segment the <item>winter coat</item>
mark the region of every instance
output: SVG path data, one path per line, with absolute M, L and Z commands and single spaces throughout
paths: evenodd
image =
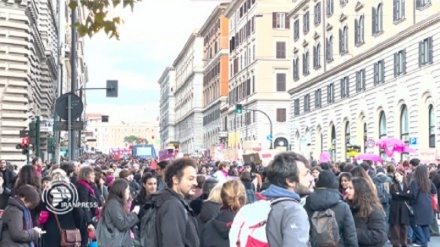
M 8 204 L 8 201 L 11 195 L 11 190 L 6 187 L 5 188 L 4 186 L 3 191 L 0 195 L 0 210 L 4 210 Z
M 410 193 L 406 193 L 409 189 L 407 184 L 403 183 L 403 190 L 401 189 L 399 184 L 395 182 L 390 188 L 391 199 L 389 219 L 389 223 L 392 225 L 410 225 L 410 216 L 408 208 L 405 204 L 405 201 L 409 206 Z
M 56 247 L 60 247 L 61 236 L 57 222 L 54 214 L 47 210 L 49 216 L 46 222 L 42 227 L 47 233 L 42 235 L 44 246 Z M 60 225 L 62 229 L 80 229 L 81 225 L 83 221 L 83 213 L 81 208 L 75 207 L 73 210 L 65 214 L 61 214 L 57 215 Z
M 9 247 L 29 247 L 31 242 L 35 242 L 39 239 L 39 235 L 37 231 L 33 229 L 24 229 L 24 214 L 21 208 L 22 206 L 20 202 L 16 198 L 10 197 L 7 206 L 2 217 L 3 225 L 4 229 L 3 230 L 2 239 L 0 242 L 0 246 Z
M 427 193 L 423 193 L 420 189 L 417 181 L 413 180 L 410 184 L 411 205 L 413 206 L 414 212 L 414 224 L 417 225 L 425 226 L 429 225 L 433 222 L 434 218 L 434 211 L 432 207 L 431 200 L 431 194 L 437 194 L 437 191 L 433 183 L 431 181 L 431 190 Z
M 199 247 L 200 243 L 198 233 L 197 221 L 192 210 L 186 201 L 178 194 L 170 188 L 165 188 L 164 190 L 156 192 L 152 195 L 152 199 L 155 201 L 157 208 L 156 219 L 156 223 L 158 246 L 156 247 Z
M 269 188 L 261 193 L 261 195 L 269 199 L 276 199 L 285 197 L 293 199 L 298 202 L 288 201 L 282 201 L 273 205 L 272 209 L 267 221 L 266 232 L 269 246 L 274 247 L 288 247 L 292 246 L 299 247 L 307 247 L 309 242 L 309 237 L 310 225 L 307 213 L 300 203 L 300 196 L 296 193 L 287 189 L 270 184 Z
M 83 222 L 80 228 L 79 229 L 81 233 L 82 242 L 81 243 L 81 247 L 86 247 L 88 244 L 88 233 L 87 226 L 91 224 L 92 224 L 96 227 L 96 226 L 93 222 L 93 217 L 96 216 L 97 211 L 96 213 L 97 208 L 89 207 L 82 207 L 83 213 Z M 98 204 L 98 200 L 87 187 L 79 183 L 77 183 L 78 202 L 85 203 L 94 204 L 92 203 Z M 91 186 L 91 187 L 93 191 L 93 187 Z
M 324 211 L 328 209 L 332 209 L 335 213 L 336 220 L 338 224 L 339 228 L 339 232 L 341 237 L 339 243 L 339 247 L 349 247 L 358 246 L 358 241 L 356 233 L 352 230 L 356 228 L 355 226 L 352 214 L 351 213 L 350 208 L 346 202 L 342 201 L 342 197 L 340 193 L 336 189 L 332 189 L 324 188 L 322 189 L 318 188 L 310 195 L 306 199 L 306 203 L 304 207 L 308 214 L 310 222 L 314 212 L 319 211 Z
M 117 232 L 121 233 L 120 237 L 123 239 L 118 239 L 118 243 L 121 240 L 122 246 L 120 247 L 133 247 L 134 245 L 133 240 L 130 235 L 131 228 L 136 225 L 139 221 L 138 216 L 134 213 L 125 214 L 125 208 L 115 199 L 111 199 L 105 203 L 105 209 L 102 214 L 101 220 L 104 222 L 103 227 L 107 227 L 109 230 L 109 232 Z
M 198 232 L 200 237 L 205 224 L 209 221 L 216 217 L 219 213 L 222 205 L 211 201 L 204 201 L 202 205 L 200 213 L 197 217 L 198 225 Z
M 15 173 L 11 170 L 6 168 L 5 170 L 1 171 L 3 174 L 3 179 L 4 181 L 3 186 L 11 190 L 13 189 L 17 177 Z
M 201 247 L 229 247 L 229 235 L 230 227 L 234 219 L 236 213 L 230 210 L 226 209 L 221 211 L 216 217 L 206 223 L 203 228 L 201 235 L 200 234 L 201 240 Z
M 370 215 L 366 218 L 361 218 L 358 208 L 351 208 L 355 224 L 359 246 L 360 247 L 383 247 L 388 239 L 386 231 L 386 225 L 385 214 L 382 208 L 374 208 Z

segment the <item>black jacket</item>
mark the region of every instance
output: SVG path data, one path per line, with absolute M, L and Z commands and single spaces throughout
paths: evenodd
M 383 247 L 387 240 L 386 225 L 385 214 L 382 208 L 374 208 L 371 214 L 366 218 L 361 218 L 358 208 L 351 208 L 355 224 L 359 246 L 360 247 Z
M 207 222 L 203 228 L 201 236 L 201 247 L 230 247 L 229 238 L 229 234 L 230 228 L 236 214 L 230 210 L 226 209 L 221 211 L 215 218 Z
M 410 193 L 408 193 L 409 189 L 408 185 L 404 183 L 403 186 L 403 190 L 401 189 L 399 184 L 395 182 L 395 183 L 391 185 L 390 189 L 391 197 L 390 211 L 389 218 L 389 223 L 393 225 L 410 225 L 410 216 L 408 208 L 405 204 L 406 203 L 410 206 Z
M 310 221 L 315 211 L 324 211 L 328 209 L 332 209 L 335 213 L 336 219 L 339 227 L 339 231 L 341 238 L 339 244 L 340 247 L 353 247 L 358 246 L 358 241 L 356 233 L 353 230 L 355 227 L 354 221 L 348 204 L 342 201 L 342 196 L 337 189 L 317 188 L 313 193 L 306 198 L 306 203 L 304 207 L 308 214 Z
M 48 233 L 42 235 L 43 241 L 43 246 L 60 247 L 61 236 L 57 222 L 54 214 L 47 210 L 49 216 L 47 222 L 43 225 L 43 229 Z M 57 215 L 60 225 L 62 229 L 80 229 L 81 225 L 83 221 L 83 213 L 81 209 L 76 206 L 73 210 L 65 214 L 61 214 Z
M 83 213 L 83 222 L 80 228 L 79 229 L 81 233 L 82 242 L 80 246 L 85 247 L 88 245 L 88 234 L 87 227 L 89 224 L 93 224 L 93 217 L 96 216 L 96 212 L 97 208 L 90 207 L 86 207 L 82 207 Z M 98 200 L 87 187 L 79 183 L 77 183 L 78 202 L 85 203 L 89 203 L 89 206 L 93 204 L 98 204 Z M 96 224 L 95 227 L 96 229 Z
M 222 205 L 214 202 L 208 201 L 204 201 L 202 205 L 200 213 L 197 217 L 198 227 L 198 232 L 200 237 L 202 235 L 201 234 L 205 224 L 209 221 L 216 217 L 219 213 Z
M 152 198 L 156 203 L 157 208 L 156 223 L 158 247 L 199 247 L 200 245 L 198 233 L 197 221 L 192 210 L 186 201 L 182 198 L 174 191 L 172 189 L 166 188 L 165 190 L 159 191 L 152 195 Z
M 3 186 L 11 190 L 14 186 L 15 181 L 17 176 L 16 175 L 12 170 L 6 168 L 5 170 L 1 171 L 3 174 L 3 178 L 4 182 Z
M 0 194 L 0 210 L 4 210 L 8 204 L 8 201 L 11 195 L 11 190 L 5 187 L 4 186 L 2 194 Z

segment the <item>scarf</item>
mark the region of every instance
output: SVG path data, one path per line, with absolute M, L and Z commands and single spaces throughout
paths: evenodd
M 19 208 L 22 210 L 24 219 L 23 226 L 23 230 L 28 230 L 33 228 L 33 224 L 31 215 L 29 210 L 24 204 L 18 196 L 15 196 L 15 200 L 19 203 Z M 34 242 L 30 242 L 29 245 L 29 247 L 35 247 L 35 243 Z
M 83 180 L 79 180 L 78 183 L 80 185 L 82 185 L 86 187 L 92 195 L 94 198 L 95 196 L 95 192 L 94 190 L 87 181 Z

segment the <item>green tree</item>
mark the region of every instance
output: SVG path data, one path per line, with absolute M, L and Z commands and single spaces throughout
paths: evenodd
M 90 12 L 85 13 L 86 18 L 84 23 L 77 22 L 72 24 L 78 30 L 78 34 L 82 37 L 87 35 L 90 37 L 102 30 L 111 38 L 115 38 L 119 40 L 119 36 L 118 27 L 123 21 L 120 17 L 109 17 L 109 11 L 116 8 L 120 7 L 125 8 L 129 6 L 133 12 L 134 4 L 143 0 L 69 0 L 69 7 L 74 10 L 79 6 L 84 8 Z
M 124 137 L 124 142 L 126 142 L 132 144 L 136 143 L 136 144 L 140 142 L 140 138 L 136 136 L 132 135 Z

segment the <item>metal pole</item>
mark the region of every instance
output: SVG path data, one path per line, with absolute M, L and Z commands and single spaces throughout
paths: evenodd
M 71 10 L 71 25 L 72 23 L 71 32 L 71 55 L 70 59 L 71 67 L 71 93 L 75 94 L 77 86 L 77 66 L 76 62 L 77 56 L 77 33 L 75 28 L 73 24 L 77 22 L 77 9 Z M 75 132 L 72 128 L 72 123 L 74 120 L 71 115 L 72 111 L 71 98 L 69 95 L 68 104 L 68 117 L 69 115 L 68 121 L 69 143 L 69 151 L 68 149 L 69 156 L 69 160 L 72 161 L 75 157 Z
M 57 98 L 59 98 L 62 94 L 63 80 L 62 82 L 63 72 L 62 59 L 64 55 L 63 52 L 64 52 L 63 45 L 63 41 L 62 37 L 64 36 L 62 18 L 64 16 L 63 9 L 64 11 L 63 5 L 64 7 L 64 0 L 57 0 L 58 6 L 58 32 L 57 43 L 58 47 L 57 52 L 57 64 L 58 68 L 57 81 Z M 54 156 L 52 160 L 58 164 L 60 164 L 60 131 L 55 131 L 55 123 L 53 128 L 55 147 L 55 152 Z M 54 112 L 54 122 L 60 120 L 55 111 Z
M 37 116 L 36 119 L 36 139 L 35 143 L 36 147 L 35 149 L 36 151 L 36 157 L 41 157 L 40 154 L 40 116 Z
M 269 121 L 270 127 L 270 134 L 271 138 L 270 143 L 270 148 L 268 149 L 273 149 L 273 126 L 271 118 L 268 115 L 268 114 L 261 110 L 253 109 L 249 111 L 256 111 L 261 113 L 266 116 Z

